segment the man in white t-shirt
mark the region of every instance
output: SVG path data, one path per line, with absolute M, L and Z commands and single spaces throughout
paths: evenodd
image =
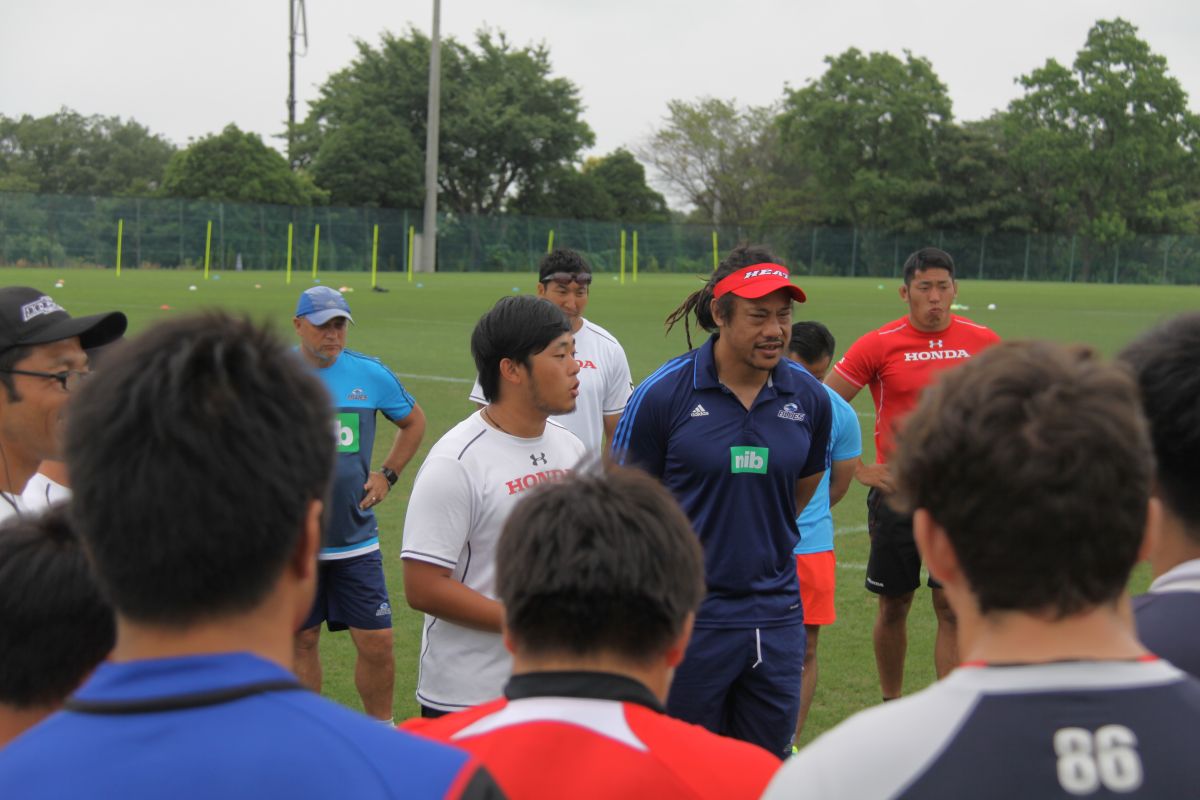
M 530 296 L 503 297 L 477 324 L 471 337 L 471 349 L 487 405 L 451 429 L 432 447 L 416 478 L 406 514 L 402 553 L 406 599 L 412 608 L 425 612 L 417 693 L 423 716 L 434 717 L 499 697 L 511 670 L 511 660 L 501 637 L 502 608 L 494 587 L 494 553 L 503 524 L 522 494 L 539 483 L 562 479 L 587 451 L 578 437 L 548 417 L 573 411 L 581 388 L 569 318 L 551 302 Z
M 0 520 L 26 512 L 20 495 L 43 459 L 60 457 L 66 405 L 72 391 L 77 390 L 88 370 L 88 356 L 85 349 L 107 344 L 123 335 L 128 321 L 120 311 L 74 319 L 49 296 L 34 288 L 13 286 L 0 288 L 0 461 Z
M 540 262 L 537 295 L 546 298 L 559 307 L 568 318 L 575 341 L 575 357 L 579 366 L 580 391 L 576 407 L 573 411 L 556 415 L 554 419 L 579 437 L 590 452 L 602 453 L 603 439 L 611 439 L 632 390 L 631 372 L 625 352 L 615 337 L 606 330 L 582 316 L 588 302 L 592 275 L 590 267 L 580 254 L 572 250 L 559 248 L 550 252 Z M 470 395 L 471 400 L 481 407 L 487 403 L 478 379 Z

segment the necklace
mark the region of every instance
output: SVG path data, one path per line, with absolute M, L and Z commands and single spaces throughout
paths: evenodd
M 482 415 L 487 422 L 494 427 L 507 435 L 513 435 L 503 428 L 488 411 L 488 407 L 482 408 Z

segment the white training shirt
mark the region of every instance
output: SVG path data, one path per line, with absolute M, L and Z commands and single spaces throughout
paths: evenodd
M 14 494 L 7 492 L 0 492 L 0 523 L 11 518 L 23 516 L 27 511 L 22 500 L 21 495 Z
M 71 490 L 65 486 L 38 472 L 33 475 L 28 482 L 21 496 L 22 502 L 26 510 L 39 514 L 52 505 L 68 500 L 71 496 Z
M 495 600 L 495 549 L 505 520 L 525 491 L 542 482 L 559 480 L 576 465 L 586 451 L 579 438 L 550 419 L 542 436 L 528 439 L 508 435 L 486 424 L 479 410 L 447 432 L 432 448 L 416 476 L 405 520 L 401 557 L 450 568 L 452 578 Z M 430 708 L 454 711 L 499 697 L 511 670 L 511 659 L 499 634 L 470 629 L 426 614 L 423 628 L 417 700 Z
M 623 413 L 633 388 L 629 364 L 623 348 L 609 332 L 584 318 L 581 327 L 575 334 L 575 357 L 580 366 L 578 377 L 580 385 L 576 408 L 573 412 L 554 416 L 556 420 L 581 439 L 589 452 L 600 453 L 603 441 L 603 417 Z M 487 403 L 477 379 L 470 395 L 470 401 L 481 404 Z

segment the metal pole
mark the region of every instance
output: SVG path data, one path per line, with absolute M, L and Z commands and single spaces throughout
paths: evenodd
M 437 204 L 438 144 L 440 117 L 440 0 L 433 0 L 433 22 L 431 42 L 428 102 L 425 176 L 425 199 L 421 254 L 422 271 L 433 272 L 436 261 L 437 221 Z
M 295 120 L 295 0 L 288 0 L 289 8 L 289 90 L 287 99 L 288 115 L 287 146 L 287 154 L 290 165 L 294 165 L 293 135 Z

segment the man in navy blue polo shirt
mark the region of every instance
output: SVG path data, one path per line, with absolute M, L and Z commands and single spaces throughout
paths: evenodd
M 1144 414 L 1149 422 L 1156 459 L 1155 495 L 1163 506 L 1160 535 L 1148 555 L 1154 578 L 1148 592 L 1132 600 L 1139 637 L 1147 648 L 1200 679 L 1200 637 L 1196 637 L 1196 621 L 1200 613 L 1200 495 L 1196 492 L 1200 455 L 1200 313 L 1190 311 L 1144 333 L 1124 350 L 1120 358 L 1131 368 L 1138 381 Z
M 694 639 L 676 674 L 668 700 L 668 713 L 720 733 L 753 742 L 778 755 L 788 753 L 796 722 L 805 639 L 801 603 L 792 552 L 799 537 L 794 520 L 821 481 L 831 421 L 831 404 L 819 381 L 786 357 L 793 301 L 805 301 L 804 291 L 789 282 L 787 270 L 765 248 L 744 246 L 733 250 L 705 284 L 667 318 L 668 329 L 693 312 L 700 326 L 714 335 L 703 345 L 667 362 L 641 385 L 630 400 L 615 435 L 613 449 L 618 461 L 638 466 L 662 480 L 688 514 L 705 552 L 707 595 L 696 617 Z

